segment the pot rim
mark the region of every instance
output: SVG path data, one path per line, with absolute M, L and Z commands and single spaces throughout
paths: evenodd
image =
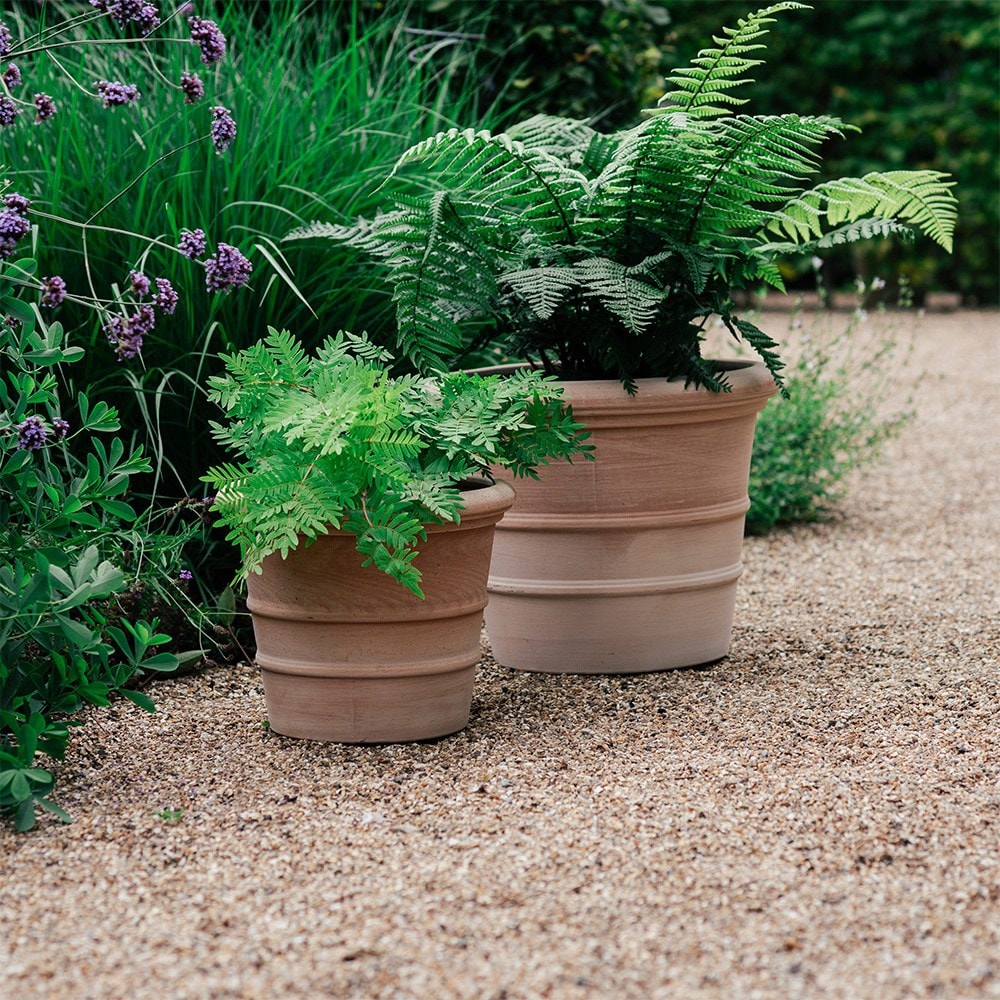
M 731 388 L 730 392 L 714 392 L 703 387 L 692 387 L 680 377 L 669 379 L 661 377 L 635 379 L 637 393 L 629 396 L 618 379 L 572 380 L 558 380 L 564 391 L 564 400 L 579 416 L 596 412 L 630 414 L 667 409 L 674 413 L 689 411 L 744 409 L 749 405 L 761 410 L 769 398 L 777 392 L 777 385 L 764 362 L 746 359 L 711 359 L 712 363 L 726 371 Z M 508 374 L 525 368 L 538 366 L 523 362 L 466 370 L 471 374 Z

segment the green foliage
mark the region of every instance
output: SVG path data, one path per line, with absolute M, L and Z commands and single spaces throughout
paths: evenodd
M 54 782 L 50 771 L 35 765 L 36 754 L 62 759 L 74 716 L 84 703 L 106 705 L 115 692 L 152 711 L 150 698 L 128 686 L 142 673 L 174 670 L 179 660 L 173 655 L 154 651 L 169 640 L 153 621 L 130 621 L 114 612 L 113 600 L 129 586 L 123 566 L 124 541 L 138 517 L 127 496 L 130 479 L 150 467 L 139 450 L 128 451 L 119 438 L 101 439 L 120 430 L 116 410 L 81 393 L 72 408 L 62 408 L 59 392 L 61 366 L 80 362 L 83 349 L 67 346 L 60 324 L 43 325 L 37 312 L 17 297 L 18 283 L 35 274 L 36 261 L 23 258 L 0 269 L 0 607 L 0 813 L 13 813 L 19 831 L 34 826 L 36 805 L 68 819 L 49 797 Z
M 285 554 L 336 527 L 353 532 L 365 565 L 373 564 L 421 597 L 419 571 L 413 564 L 425 524 L 459 520 L 462 503 L 459 483 L 497 464 L 518 475 L 533 475 L 536 466 L 586 449 L 580 427 L 560 404 L 561 390 L 538 371 L 521 371 L 509 378 L 455 373 L 436 379 L 388 374 L 392 356 L 363 337 L 342 333 L 325 341 L 312 357 L 290 333 L 272 330 L 264 342 L 224 359 L 229 374 L 210 379 L 210 397 L 229 414 L 229 422 L 212 424 L 215 439 L 239 457 L 239 463 L 216 466 L 204 477 L 217 491 L 215 507 L 232 540 L 240 546 L 246 571 L 259 571 L 262 560 L 271 553 Z
M 881 460 L 886 444 L 897 436 L 910 418 L 908 403 L 901 405 L 892 398 L 899 371 L 907 356 L 893 329 L 893 314 L 879 314 L 874 332 L 865 313 L 857 312 L 842 333 L 832 334 L 821 317 L 792 321 L 803 349 L 787 373 L 787 396 L 774 399 L 758 417 L 750 475 L 751 506 L 745 523 L 748 534 L 763 534 L 782 524 L 815 522 L 829 517 L 844 493 L 849 474 Z
M 1000 68 L 1000 20 L 994 0 L 865 0 L 825 0 L 785 21 L 770 43 L 769 73 L 760 74 L 754 88 L 754 109 L 771 116 L 795 110 L 804 114 L 828 113 L 858 124 L 864 130 L 847 142 L 833 141 L 826 158 L 829 174 L 862 177 L 873 170 L 917 168 L 951 174 L 962 192 L 954 257 L 944 257 L 926 243 L 903 245 L 897 243 L 864 244 L 830 254 L 827 266 L 832 287 L 848 286 L 858 273 L 895 280 L 901 274 L 919 295 L 928 290 L 960 290 L 968 303 L 993 304 L 1000 297 L 997 221 L 1000 216 Z M 666 57 L 677 61 L 721 20 L 736 19 L 744 8 L 741 0 L 666 0 L 676 52 Z M 785 267 L 785 278 L 808 280 L 807 272 Z
M 734 315 L 731 292 L 761 282 L 782 289 L 780 265 L 787 256 L 811 256 L 824 246 L 905 232 L 914 226 L 950 251 L 956 205 L 949 180 L 936 171 L 891 171 L 803 186 L 820 165 L 819 146 L 850 128 L 833 116 L 750 116 L 730 112 L 743 100 L 734 93 L 761 64 L 762 38 L 777 13 L 803 8 L 786 1 L 747 16 L 668 81 L 674 88 L 644 123 L 608 137 L 582 122 L 537 115 L 504 133 L 453 128 L 420 142 L 402 155 L 385 184 L 396 192 L 391 209 L 349 226 L 318 223 L 291 232 L 289 241 L 325 237 L 360 248 L 385 263 L 395 296 L 399 345 L 420 371 L 458 367 L 475 349 L 492 342 L 506 356 L 531 358 L 566 378 L 619 378 L 630 391 L 638 377 L 677 377 L 719 391 L 727 387 L 724 375 L 701 356 L 704 325 L 709 315 L 718 314 L 734 338 L 748 340 L 779 380 L 781 364 L 767 336 Z M 431 193 L 418 197 L 398 185 L 416 169 Z
M 660 75 L 670 55 L 667 34 L 670 17 L 661 0 L 602 0 L 593 3 L 576 0 L 547 0 L 543 3 L 515 2 L 508 0 L 434 0 L 417 6 L 402 0 L 367 5 L 384 16 L 401 18 L 411 23 L 418 12 L 421 26 L 438 31 L 426 44 L 447 44 L 467 35 L 481 36 L 480 45 L 463 53 L 462 71 L 468 82 L 478 87 L 486 98 L 496 96 L 502 108 L 520 113 L 526 104 L 539 113 L 576 117 L 596 117 L 608 128 L 633 123 L 642 107 L 660 96 Z
M 195 4 L 197 14 L 216 17 L 228 40 L 227 56 L 217 69 L 202 66 L 181 18 L 160 33 L 180 41 L 155 47 L 100 45 L 55 50 L 59 65 L 40 52 L 30 59 L 31 88 L 53 95 L 60 112 L 45 128 L 24 122 L 0 135 L 19 188 L 40 210 L 80 221 L 94 218 L 84 244 L 78 227 L 49 220 L 39 222 L 39 273 L 63 275 L 71 296 L 126 283 L 130 265 L 169 279 L 183 295 L 179 307 L 147 336 L 141 360 L 118 362 L 88 310 L 68 299 L 58 315 L 73 342 L 88 349 L 73 375 L 78 388 L 98 389 L 121 412 L 123 425 L 145 437 L 159 492 L 176 497 L 193 491 L 201 471 L 220 457 L 199 414 L 205 377 L 222 370 L 217 356 L 263 339 L 269 322 L 298 330 L 309 345 L 318 344 L 329 330 L 351 325 L 388 341 L 393 324 L 390 291 L 347 249 L 338 256 L 304 245 L 278 247 L 279 235 L 321 212 L 342 221 L 375 210 L 371 192 L 399 154 L 420 137 L 459 118 L 499 120 L 476 85 L 457 82 L 458 66 L 477 42 L 467 37 L 425 52 L 426 36 L 407 34 L 397 17 L 362 18 L 364 4 L 304 2 Z M 221 240 L 242 248 L 255 264 L 250 287 L 230 295 L 210 295 L 197 266 L 169 250 L 183 229 L 204 228 L 213 244 Z M 186 145 L 208 131 L 210 104 L 230 108 L 239 130 L 229 153 L 217 157 L 207 141 Z M 135 81 L 143 95 L 135 105 L 105 110 L 86 92 L 98 79 Z M 58 5 L 22 4 L 7 22 L 16 36 L 32 32 L 41 19 L 57 20 Z M 183 70 L 196 70 L 205 81 L 206 99 L 187 108 L 175 86 Z M 157 237 L 168 246 L 150 246 L 137 233 Z M 115 27 L 98 22 L 109 38 Z

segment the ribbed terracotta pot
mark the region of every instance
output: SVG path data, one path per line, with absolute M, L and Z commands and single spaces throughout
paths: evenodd
M 261 575 L 248 575 L 248 606 L 252 616 L 270 728 L 286 736 L 347 743 L 390 743 L 434 738 L 456 732 L 468 723 L 475 672 L 481 655 L 480 636 L 495 525 L 515 500 L 510 484 L 478 480 L 462 491 L 465 505 L 459 524 L 430 525 L 415 564 L 422 572 L 423 601 L 374 567 L 363 567 L 353 534 L 337 530 L 289 553 L 285 560 L 276 554 L 264 560 Z
M 618 381 L 567 382 L 564 397 L 592 435 L 596 461 L 560 462 L 539 470 L 540 481 L 519 481 L 516 503 L 498 527 L 490 578 L 486 626 L 494 656 L 502 665 L 525 670 L 564 673 L 610 674 L 654 671 L 711 662 L 729 652 L 745 518 L 749 470 L 756 417 L 776 388 L 764 364 L 734 361 L 726 365 L 732 393 L 713 393 L 660 379 L 639 379 L 637 395 L 629 396 Z

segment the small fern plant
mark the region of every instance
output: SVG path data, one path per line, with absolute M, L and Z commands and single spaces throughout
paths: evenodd
M 243 555 L 243 571 L 259 572 L 263 558 L 278 551 L 282 556 L 334 528 L 354 532 L 365 565 L 374 564 L 421 598 L 420 573 L 414 562 L 419 541 L 426 539 L 425 524 L 458 521 L 463 504 L 460 483 L 498 465 L 518 476 L 536 476 L 536 467 L 589 450 L 582 427 L 561 404 L 561 388 L 541 371 L 522 371 L 512 378 L 455 373 L 436 378 L 414 375 L 390 376 L 391 355 L 362 336 L 339 332 L 309 357 L 293 335 L 271 329 L 265 341 L 224 359 L 227 374 L 209 379 L 209 397 L 228 414 L 228 422 L 211 424 L 214 438 L 237 455 L 240 461 L 214 467 L 202 478 L 217 490 L 214 510 Z
M 724 372 L 702 356 L 702 333 L 710 316 L 718 315 L 734 338 L 750 343 L 780 383 L 781 361 L 769 336 L 734 311 L 731 291 L 763 283 L 782 290 L 779 260 L 790 255 L 814 256 L 837 244 L 894 236 L 909 238 L 917 228 L 950 252 L 957 207 L 947 176 L 931 170 L 898 170 L 804 184 L 821 166 L 820 145 L 854 128 L 831 116 L 758 116 L 736 113 L 749 72 L 762 64 L 763 38 L 776 14 L 805 7 L 790 0 L 761 9 L 723 31 L 692 63 L 669 78 L 672 89 L 638 126 L 612 135 L 599 134 L 582 121 L 535 115 L 502 135 L 452 127 L 405 151 L 384 185 L 396 190 L 391 208 L 348 226 L 319 222 L 297 229 L 287 239 L 326 237 L 362 249 L 385 263 L 394 290 L 399 346 L 420 371 L 458 367 L 487 349 L 504 358 L 528 359 L 567 379 L 618 378 L 632 392 L 638 377 L 680 378 L 716 391 L 727 389 Z

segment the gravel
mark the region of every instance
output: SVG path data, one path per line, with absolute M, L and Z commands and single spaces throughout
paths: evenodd
M 28 835 L 0 826 L 0 959 L 6 995 L 24 999 L 244 997 L 439 998 L 807 998 L 1000 997 L 1000 788 L 997 587 L 1000 399 L 997 314 L 961 312 L 922 319 L 913 362 L 897 375 L 905 387 L 925 368 L 914 421 L 891 447 L 888 463 L 856 477 L 835 521 L 748 540 L 731 656 L 711 667 L 618 678 L 518 674 L 483 659 L 470 726 L 461 734 L 431 743 L 370 749 L 298 742 L 267 731 L 261 684 L 253 666 L 220 669 L 157 684 L 155 716 L 124 702 L 91 715 L 58 770 L 57 799 L 75 818 L 68 827 L 48 816 Z

